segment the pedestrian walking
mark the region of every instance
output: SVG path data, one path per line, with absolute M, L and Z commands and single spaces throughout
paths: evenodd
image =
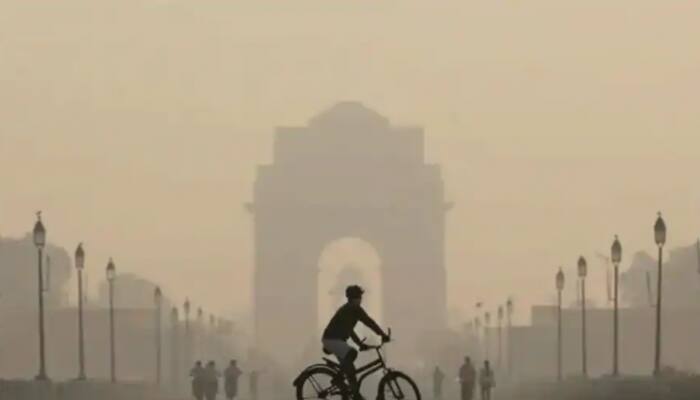
M 480 371 L 479 377 L 479 381 L 481 392 L 481 400 L 491 400 L 491 391 L 495 385 L 495 380 L 493 371 L 488 360 L 486 360 L 483 367 Z
M 250 396 L 251 400 L 258 400 L 258 387 L 259 375 L 263 372 L 254 369 L 250 371 L 249 376 L 249 388 Z
M 238 381 L 242 371 L 238 368 L 236 360 L 231 360 L 229 365 L 226 369 L 224 373 L 224 377 L 225 395 L 228 400 L 233 400 L 237 396 L 238 390 Z
M 472 400 L 474 391 L 474 387 L 476 382 L 476 371 L 471 361 L 470 357 L 465 357 L 464 362 L 460 369 L 458 378 L 460 382 L 461 390 L 461 400 Z
M 438 365 L 436 366 L 433 373 L 433 389 L 434 399 L 442 399 L 442 387 L 445 375 Z
M 196 400 L 203 400 L 204 396 L 204 379 L 205 371 L 202 365 L 201 361 L 196 361 L 193 367 L 190 371 L 191 382 L 191 386 L 192 394 Z
M 214 361 L 209 361 L 205 370 L 204 377 L 204 392 L 206 400 L 215 400 L 218 393 L 218 379 L 220 375 L 216 368 L 216 365 Z

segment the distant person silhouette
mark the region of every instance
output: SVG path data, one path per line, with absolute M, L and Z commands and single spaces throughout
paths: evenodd
M 251 400 L 257 400 L 258 398 L 258 393 L 259 375 L 263 373 L 263 371 L 259 371 L 254 369 L 250 371 L 249 376 L 249 388 L 250 396 Z
M 433 389 L 434 399 L 442 399 L 442 387 L 445 375 L 438 365 L 436 366 L 433 372 Z
M 345 291 L 347 302 L 338 309 L 323 332 L 322 343 L 325 352 L 334 354 L 339 361 L 341 370 L 347 378 L 350 384 L 350 390 L 354 398 L 358 400 L 362 399 L 359 389 L 354 363 L 359 351 L 347 344 L 348 337 L 362 350 L 368 349 L 353 330 L 358 321 L 361 322 L 381 337 L 383 342 L 387 342 L 391 339 L 381 328 L 365 311 L 361 306 L 364 291 L 360 286 L 352 285 L 347 287 Z
M 490 364 L 488 360 L 486 360 L 483 367 L 480 371 L 479 376 L 479 383 L 481 391 L 481 400 L 490 400 L 491 396 L 491 391 L 495 384 L 495 380 L 493 371 L 490 367 Z
M 476 382 L 476 371 L 471 361 L 470 357 L 465 357 L 464 362 L 460 369 L 459 374 L 459 378 L 461 389 L 461 400 L 472 400 L 474 391 L 474 387 Z
M 209 361 L 205 370 L 204 375 L 204 393 L 207 400 L 215 400 L 218 393 L 218 379 L 220 375 L 216 368 L 216 365 L 214 361 Z
M 204 384 L 205 376 L 204 378 L 205 371 L 202 365 L 201 361 L 196 361 L 193 367 L 190 371 L 191 383 L 192 394 L 196 400 L 202 400 L 204 397 Z
M 229 366 L 225 369 L 224 374 L 224 378 L 225 394 L 227 399 L 230 400 L 234 399 L 237 395 L 238 391 L 238 381 L 242 371 L 238 368 L 236 360 L 231 360 Z

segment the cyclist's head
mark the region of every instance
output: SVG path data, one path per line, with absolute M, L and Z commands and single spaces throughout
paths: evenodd
M 361 302 L 364 291 L 360 286 L 356 285 L 351 285 L 346 288 L 346 296 L 349 302 L 355 302 L 359 303 Z
M 231 360 L 230 361 L 230 365 L 234 366 L 235 365 L 237 364 L 237 360 L 233 359 Z

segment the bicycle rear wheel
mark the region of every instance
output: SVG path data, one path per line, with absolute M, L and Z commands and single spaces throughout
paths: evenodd
M 403 373 L 398 371 L 391 371 L 383 377 L 379 384 L 378 391 L 378 400 L 421 400 L 421 395 L 417 385 L 410 377 Z
M 304 378 L 296 387 L 296 396 L 297 400 L 348 400 L 347 389 L 343 386 L 334 384 L 333 381 L 337 373 L 327 367 L 319 366 L 308 370 L 305 374 Z

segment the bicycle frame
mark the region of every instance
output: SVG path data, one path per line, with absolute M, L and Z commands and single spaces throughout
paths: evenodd
M 329 395 L 335 395 L 340 394 L 344 400 L 350 395 L 344 377 L 339 364 L 329 358 L 323 357 L 325 364 L 315 364 L 307 368 L 295 379 L 294 384 L 297 388 L 297 398 L 300 399 L 302 384 L 310 380 L 311 384 L 316 391 L 320 399 L 325 399 Z M 401 378 L 402 374 L 398 373 L 394 370 L 387 366 L 386 361 L 381 351 L 383 345 L 375 346 L 368 346 L 367 350 L 371 349 L 376 351 L 377 355 L 376 359 L 356 369 L 355 371 L 357 378 L 358 388 L 361 388 L 364 381 L 367 377 L 378 371 L 383 371 L 383 375 L 380 379 L 378 389 L 383 388 L 386 384 L 395 399 L 405 399 L 403 390 L 396 382 L 396 377 Z M 319 384 L 313 377 L 316 372 L 319 368 L 327 371 L 319 371 L 322 373 L 330 374 L 334 377 L 331 381 L 331 386 L 326 388 Z M 409 378 L 403 375 L 412 385 L 420 399 L 420 393 L 414 382 Z M 340 377 L 344 378 L 340 382 L 336 379 Z M 315 370 L 311 373 L 305 372 Z
M 377 346 L 379 347 L 374 348 L 377 354 L 378 358 L 374 360 L 363 366 L 356 369 L 356 373 L 358 378 L 358 385 L 361 386 L 364 379 L 378 371 L 382 370 L 386 371 L 390 369 L 386 365 L 384 358 L 381 353 L 381 346 Z

